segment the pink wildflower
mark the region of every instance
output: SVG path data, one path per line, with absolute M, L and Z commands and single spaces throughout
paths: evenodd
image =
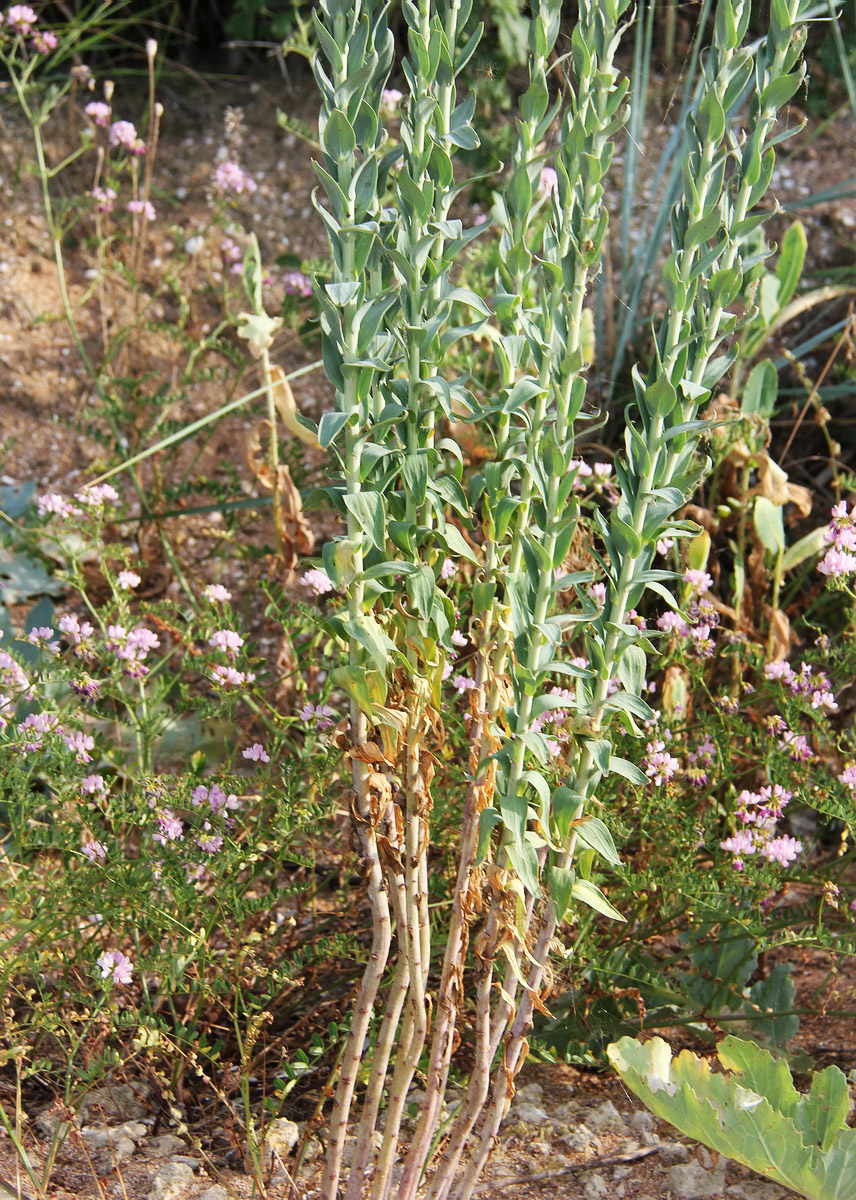
M 60 731 L 63 739 L 69 749 L 75 754 L 75 758 L 78 763 L 84 764 L 92 761 L 92 756 L 89 752 L 94 748 L 95 743 L 93 737 L 80 731 L 69 732 L 65 731 Z
M 98 774 L 90 774 L 82 779 L 80 785 L 81 792 L 86 795 L 94 796 L 107 794 L 108 788 L 104 778 Z
M 36 31 L 30 43 L 32 50 L 37 53 L 47 53 L 56 49 L 58 45 L 58 38 L 52 31 L 47 30 L 43 31 Z
M 103 101 L 91 101 L 85 106 L 84 111 L 94 122 L 97 126 L 106 128 L 110 124 L 111 110 L 111 106 L 107 103 Z
M 154 835 L 154 839 L 163 845 L 167 841 L 174 841 L 183 839 L 183 822 L 176 816 L 172 810 L 167 808 L 158 817 L 158 825 L 159 833 Z
M 441 566 L 440 573 L 440 578 L 444 580 L 448 580 L 457 574 L 457 567 L 453 560 L 445 558 Z
M 37 15 L 30 6 L 16 4 L 9 8 L 6 15 L 6 23 L 13 31 L 25 36 L 30 33 L 37 20 Z
M 226 161 L 219 164 L 214 173 L 214 182 L 216 189 L 233 194 L 252 193 L 257 190 L 257 185 L 253 177 L 238 164 L 230 161 Z
M 683 578 L 693 592 L 702 595 L 709 591 L 713 584 L 712 576 L 702 570 L 689 569 L 684 572 Z
M 690 631 L 689 627 L 684 619 L 679 613 L 669 610 L 658 618 L 656 622 L 657 627 L 665 632 L 671 633 L 679 637 L 687 637 Z
M 295 270 L 290 270 L 283 273 L 282 280 L 283 286 L 286 294 L 306 298 L 312 295 L 313 290 L 311 281 L 307 275 L 301 271 Z
M 803 849 L 801 842 L 786 835 L 770 839 L 761 849 L 760 853 L 770 861 L 777 862 L 783 867 L 789 866 Z
M 680 766 L 680 761 L 672 755 L 666 751 L 666 743 L 658 738 L 646 745 L 645 773 L 659 786 L 672 779 Z
M 381 92 L 380 115 L 386 119 L 395 119 L 398 115 L 400 104 L 403 98 L 403 94 L 400 90 L 393 88 L 386 88 Z
M 104 188 L 97 186 L 92 189 L 90 195 L 95 202 L 97 211 L 104 213 L 108 213 L 113 211 L 115 201 L 117 197 L 116 191 L 111 187 Z
M 58 493 L 47 493 L 37 497 L 37 509 L 39 517 L 50 514 L 64 518 L 79 515 L 79 511 L 67 500 Z
M 102 843 L 94 839 L 85 842 L 82 848 L 82 853 L 88 858 L 90 862 L 94 862 L 98 859 L 105 859 L 107 854 L 106 846 Z
M 112 977 L 112 982 L 125 985 L 130 984 L 133 967 L 130 959 L 120 951 L 106 951 L 96 960 L 101 972 L 101 979 L 106 980 Z
M 111 146 L 116 147 L 121 147 L 136 155 L 143 155 L 146 150 L 146 144 L 139 138 L 135 126 L 130 122 L 121 120 L 115 122 L 111 125 L 108 139 Z
M 333 584 L 326 572 L 320 569 L 314 568 L 304 573 L 301 579 L 302 583 L 317 595 L 323 595 L 333 590 Z
M 236 656 L 241 646 L 244 646 L 244 639 L 235 631 L 226 629 L 216 631 L 208 640 L 208 644 L 214 648 L 222 651 L 232 657 Z
M 213 603 L 225 603 L 232 599 L 231 593 L 222 585 L 217 584 L 205 586 L 202 593 L 204 598 Z
M 212 668 L 211 678 L 213 682 L 221 686 L 236 687 L 255 681 L 255 674 L 241 672 L 230 666 L 218 665 Z
M 261 743 L 255 743 L 242 751 L 242 756 L 250 761 L 270 763 L 270 758 Z
M 538 195 L 542 197 L 547 196 L 552 196 L 558 192 L 558 175 L 555 169 L 549 166 L 542 167 L 538 186 Z
M 128 202 L 125 209 L 130 213 L 137 216 L 143 216 L 149 222 L 154 222 L 156 219 L 156 211 L 150 201 L 141 199 L 137 199 Z
M 99 485 L 88 485 L 74 495 L 77 501 L 93 508 L 104 506 L 108 504 L 117 504 L 119 500 L 119 494 L 111 484 L 101 484 Z
M 116 581 L 116 585 L 119 589 L 126 590 L 132 590 L 139 586 L 141 582 L 141 578 L 136 572 L 129 570 L 123 570 L 118 575 Z
M 41 646 L 53 653 L 57 653 L 60 648 L 60 643 L 54 639 L 54 629 L 47 627 L 37 627 L 32 629 L 27 633 L 26 640 L 31 644 L 37 646 Z
M 740 830 L 733 836 L 721 842 L 720 843 L 720 848 L 736 855 L 743 854 L 751 854 L 755 853 L 755 842 L 751 832 L 744 830 Z

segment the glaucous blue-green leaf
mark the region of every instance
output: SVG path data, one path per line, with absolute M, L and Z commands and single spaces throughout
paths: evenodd
M 846 1079 L 835 1066 L 813 1077 L 811 1095 L 797 1097 L 785 1060 L 774 1060 L 767 1050 L 730 1036 L 719 1043 L 717 1054 L 726 1073 L 713 1073 L 708 1062 L 685 1049 L 673 1060 L 669 1045 L 657 1036 L 644 1044 L 626 1036 L 608 1047 L 607 1056 L 625 1084 L 657 1115 L 696 1140 L 811 1200 L 856 1200 L 856 1130 L 845 1124 L 850 1102 Z

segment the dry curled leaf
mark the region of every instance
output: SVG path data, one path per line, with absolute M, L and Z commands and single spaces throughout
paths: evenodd
M 285 570 L 291 570 L 296 564 L 299 556 L 312 554 L 315 543 L 315 538 L 303 514 L 301 496 L 292 480 L 287 466 L 279 464 L 277 469 L 276 488 L 278 503 L 274 508 L 279 520 L 278 532 L 281 542 Z M 270 427 L 268 421 L 261 421 L 249 432 L 247 442 L 247 461 L 250 469 L 261 486 L 273 491 L 271 467 L 263 455 L 261 429 Z
M 316 432 L 302 424 L 298 418 L 299 412 L 289 380 L 282 368 L 275 364 L 271 364 L 270 373 L 273 384 L 273 396 L 280 419 L 287 430 L 307 445 L 321 449 Z

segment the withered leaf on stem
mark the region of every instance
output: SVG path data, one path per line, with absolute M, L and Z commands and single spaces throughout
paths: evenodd
M 280 535 L 285 569 L 292 570 L 298 561 L 299 556 L 312 554 L 315 543 L 315 538 L 303 514 L 300 494 L 291 477 L 287 466 L 280 464 L 277 469 L 276 488 L 279 498 Z M 262 427 L 270 428 L 268 421 L 261 421 L 248 433 L 246 454 L 248 466 L 261 486 L 273 491 L 273 482 L 270 467 L 262 452 Z

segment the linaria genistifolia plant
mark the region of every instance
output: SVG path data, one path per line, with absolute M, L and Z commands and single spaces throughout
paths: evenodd
M 459 46 L 470 3 L 404 2 L 408 39 L 405 97 L 388 87 L 393 52 L 384 9 L 363 0 L 324 0 L 317 16 L 322 204 L 333 260 L 333 282 L 318 287 L 325 368 L 336 390 L 336 404 L 318 423 L 318 440 L 338 454 L 342 476 L 326 490 L 348 524 L 346 534 L 324 547 L 324 566 L 348 602 L 329 627 L 349 647 L 350 663 L 335 676 L 351 699 L 351 730 L 342 745 L 353 764 L 352 814 L 373 914 L 373 938 L 344 1051 L 331 1119 L 323 1197 L 413 1200 L 427 1173 L 430 1200 L 467 1200 L 485 1166 L 527 1050 L 527 1032 L 550 982 L 549 954 L 558 930 L 584 905 L 614 920 L 623 917 L 575 861 L 581 848 L 614 866 L 620 862 L 607 826 L 591 813 L 600 781 L 611 772 L 640 787 L 647 776 L 614 751 L 609 729 L 616 719 L 633 735 L 654 715 L 641 696 L 653 634 L 644 635 L 633 614 L 647 590 L 677 609 L 675 573 L 651 568 L 658 539 L 693 537 L 698 528 L 677 515 L 705 471 L 697 442 L 708 426 L 699 413 L 734 360 L 738 320 L 730 308 L 767 250 L 758 250 L 759 206 L 773 171 L 776 118 L 803 80 L 804 8 L 799 0 L 773 0 L 769 35 L 751 50 L 742 47 L 750 14 L 747 0 L 721 0 L 686 138 L 665 278 L 666 304 L 648 374 L 636 368 L 623 452 L 614 463 L 620 492 L 608 518 L 597 512 L 589 538 L 599 573 L 566 570 L 574 537 L 585 538 L 576 493 L 575 439 L 596 414 L 586 384 L 591 319 L 584 306 L 600 262 L 607 221 L 603 192 L 628 87 L 613 64 L 629 0 L 582 1 L 569 56 L 554 59 L 560 19 L 559 0 L 536 3 L 530 26 L 530 82 L 523 99 L 506 192 L 494 212 L 503 239 L 492 307 L 452 278 L 466 246 L 485 226 L 466 229 L 449 214 L 457 193 L 453 153 L 476 144 L 471 96 L 458 102 L 456 80 L 478 43 L 480 28 Z M 469 698 L 470 758 L 449 924 L 439 965 L 427 907 L 434 750 L 442 742 L 442 680 L 453 672 L 454 646 L 475 645 L 475 673 L 455 675 L 454 687 Z M 476 396 L 467 377 L 450 378 L 449 347 L 477 333 L 494 347 L 499 384 L 495 397 Z M 443 1104 L 463 1006 L 474 1012 L 474 1064 L 462 1101 L 447 1121 Z M 468 421 L 491 454 L 481 470 L 464 478 L 461 450 L 444 432 L 443 422 Z M 426 1094 L 403 1156 L 399 1138 L 409 1090 L 417 1072 Z M 443 584 L 459 570 L 471 578 L 466 632 Z M 542 729 L 559 712 L 572 715 L 573 737 L 562 747 Z M 560 129 L 554 166 L 544 162 L 543 140 L 556 118 Z M 378 113 L 400 115 L 399 143 L 390 145 Z M 348 1179 L 342 1180 L 345 1139 L 355 1134 Z M 362 1077 L 360 1120 L 351 1116 Z

